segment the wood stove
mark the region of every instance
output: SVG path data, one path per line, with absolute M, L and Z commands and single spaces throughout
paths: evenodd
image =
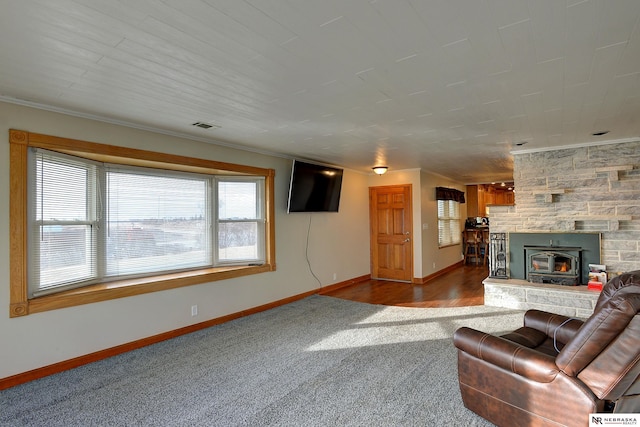
M 601 255 L 601 233 L 578 232 L 574 233 L 554 232 L 542 232 L 538 233 L 530 232 L 509 232 L 507 236 L 508 247 L 507 258 L 507 269 L 510 279 L 528 280 L 529 264 L 528 255 L 530 251 L 525 251 L 525 247 L 533 248 L 537 251 L 545 251 L 558 252 L 578 257 L 579 263 L 579 285 L 586 285 L 589 277 L 589 264 L 602 264 Z M 566 276 L 566 272 L 560 272 L 562 277 Z
M 572 286 L 581 284 L 581 256 L 582 248 L 575 247 L 533 246 L 524 245 L 525 253 L 527 278 L 530 282 L 537 283 L 547 283 L 561 285 Z

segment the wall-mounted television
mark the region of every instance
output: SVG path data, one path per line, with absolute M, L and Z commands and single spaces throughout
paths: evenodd
M 338 212 L 340 198 L 343 170 L 338 168 L 309 163 L 297 160 L 294 160 L 292 170 L 289 192 L 287 213 L 300 212 Z

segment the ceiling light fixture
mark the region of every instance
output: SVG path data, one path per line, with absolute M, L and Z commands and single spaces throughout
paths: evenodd
M 386 173 L 388 169 L 388 167 L 386 166 L 377 166 L 372 168 L 375 173 L 379 175 L 382 175 Z

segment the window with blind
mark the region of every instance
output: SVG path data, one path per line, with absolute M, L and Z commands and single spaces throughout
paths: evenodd
M 275 270 L 274 170 L 71 139 L 11 129 L 9 133 L 10 178 L 10 318 L 34 313 L 267 272 Z
M 217 216 L 216 220 L 217 228 L 217 239 L 215 264 L 232 263 L 250 263 L 261 262 L 264 258 L 264 218 L 263 199 L 264 187 L 263 182 L 248 178 L 243 179 L 219 177 L 216 181 L 217 199 Z
M 29 292 L 30 296 L 34 296 L 43 291 L 65 286 L 69 284 L 91 281 L 97 275 L 96 244 L 98 237 L 98 214 L 95 208 L 97 200 L 96 165 L 91 162 L 81 162 L 73 159 L 69 156 L 51 155 L 46 152 L 31 150 L 29 154 L 29 221 L 30 247 L 28 264 L 30 281 Z
M 442 247 L 461 243 L 460 212 L 460 202 L 453 200 L 437 200 L 438 216 L 438 241 L 439 247 Z
M 188 270 L 229 265 L 259 265 L 265 262 L 264 178 L 251 176 L 221 176 L 103 163 L 41 149 L 30 149 L 28 156 L 29 195 L 28 200 L 29 260 L 28 264 L 29 296 L 34 297 L 96 283 Z

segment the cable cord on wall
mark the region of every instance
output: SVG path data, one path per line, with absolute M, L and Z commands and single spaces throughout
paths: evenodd
M 312 275 L 316 280 L 318 283 L 320 287 L 322 287 L 322 283 L 321 282 L 314 272 L 311 265 L 308 254 L 309 246 L 309 240 L 311 224 L 312 215 L 310 212 L 309 217 L 309 221 L 307 233 L 306 242 L 305 255 L 309 270 Z

